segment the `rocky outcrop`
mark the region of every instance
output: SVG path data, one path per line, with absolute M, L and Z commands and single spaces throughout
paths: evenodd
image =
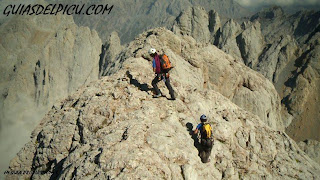
M 79 179 L 83 178 L 94 179 L 161 179 L 278 179 L 282 178 L 319 179 L 320 166 L 311 160 L 305 153 L 298 148 L 297 144 L 284 133 L 270 128 L 257 116 L 239 107 L 216 91 L 220 89 L 229 90 L 230 95 L 234 96 L 245 86 L 244 93 L 256 92 L 267 91 L 266 85 L 272 84 L 263 77 L 213 46 L 196 43 L 193 38 L 186 36 L 180 38 L 169 31 L 162 29 L 154 29 L 142 34 L 132 42 L 120 54 L 117 60 L 122 62 L 120 67 L 112 67 L 118 71 L 84 87 L 80 88 L 77 92 L 63 101 L 54 105 L 50 111 L 32 134 L 32 139 L 11 162 L 9 170 L 31 170 L 44 173 L 19 176 L 25 178 L 40 179 Z M 153 77 L 151 63 L 145 54 L 151 46 L 167 53 L 175 67 L 171 73 L 172 84 L 179 95 L 176 101 L 169 101 L 165 98 L 152 99 L 151 84 Z M 202 164 L 197 154 L 197 150 L 194 145 L 195 141 L 188 133 L 199 123 L 198 119 L 201 114 L 207 114 L 214 130 L 214 143 L 210 163 Z M 14 175 L 7 175 L 8 180 L 17 177 Z M 196 59 L 191 60 L 194 55 L 199 55 Z M 167 96 L 167 91 L 163 91 Z
M 19 16 L 15 17 L 1 25 L 0 30 L 1 35 L 0 48 L 0 57 L 1 61 L 0 70 L 0 108 L 1 130 L 1 162 L 6 163 L 5 165 L 1 163 L 1 169 L 5 169 L 9 159 L 14 155 L 29 138 L 30 133 L 56 100 L 60 100 L 81 86 L 90 82 L 98 79 L 99 67 L 98 65 L 101 46 L 101 41 L 96 31 L 92 31 L 87 27 L 79 27 L 74 24 L 72 17 L 62 16 L 42 16 Z
M 252 23 L 250 22 L 245 22 L 242 24 L 244 31 L 236 38 L 239 49 L 241 53 L 241 56 L 243 60 L 246 65 L 252 68 L 255 67 L 258 63 L 259 56 L 260 56 L 264 48 L 265 44 L 263 36 L 262 36 L 260 24 L 258 21 L 256 21 Z
M 228 20 L 221 28 L 221 22 L 218 13 L 213 10 L 208 13 L 202 8 L 196 7 L 198 8 L 190 8 L 182 13 L 177 19 L 172 29 L 175 34 L 182 35 L 188 35 L 193 37 L 199 42 L 205 43 L 210 42 L 229 54 L 239 59 L 243 59 L 244 63 L 249 66 L 252 67 L 258 63 L 259 56 L 260 56 L 264 48 L 264 38 L 261 32 L 260 23 L 256 21 L 252 23 L 250 22 L 245 22 L 241 25 L 233 19 Z
M 177 18 L 177 20 L 172 29 L 174 33 L 184 35 L 191 36 L 197 40 L 199 42 L 204 43 L 208 43 L 210 40 L 210 34 L 208 26 L 209 26 L 209 19 L 208 14 L 204 8 L 200 7 L 191 7 L 181 13 Z
M 265 52 L 260 56 L 260 62 L 255 66 L 254 66 L 256 70 L 262 74 L 271 81 L 275 83 L 276 84 L 281 84 L 283 87 L 283 79 L 280 79 L 281 83 L 278 83 L 280 74 L 282 73 L 284 68 L 292 61 L 297 58 L 297 54 L 296 53 L 300 51 L 296 42 L 291 36 L 287 35 L 287 36 L 282 37 L 277 41 L 267 47 L 266 48 Z
M 208 15 L 209 19 L 209 29 L 210 33 L 214 35 L 220 30 L 221 26 L 221 21 L 218 13 L 214 10 L 210 10 Z
M 319 164 L 320 164 L 320 143 L 318 141 L 312 140 L 304 140 L 306 141 L 302 141 L 298 143 L 299 147 L 312 159 Z
M 104 73 L 109 71 L 110 70 L 107 68 L 112 66 L 109 64 L 116 63 L 116 59 L 118 54 L 122 51 L 123 47 L 121 45 L 120 39 L 117 32 L 112 32 L 107 41 L 102 47 L 102 52 L 100 57 L 99 66 L 99 75 L 101 76 L 105 76 L 106 74 Z
M 235 21 L 231 19 L 230 20 L 226 22 L 223 26 L 221 31 L 221 35 L 219 36 L 219 40 L 217 43 L 217 47 L 218 47 L 227 53 L 235 57 L 236 58 L 241 59 L 241 53 L 238 47 L 237 40 L 236 42 L 236 37 L 243 31 L 240 25 Z

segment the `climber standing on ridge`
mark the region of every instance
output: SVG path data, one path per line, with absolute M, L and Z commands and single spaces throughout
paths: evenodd
M 200 157 L 202 162 L 205 163 L 209 162 L 209 156 L 210 156 L 213 144 L 212 132 L 212 128 L 210 124 L 209 123 L 205 123 L 207 122 L 207 118 L 205 115 L 201 115 L 200 119 L 201 123 L 199 123 L 194 131 L 194 134 L 198 134 L 199 130 L 200 132 L 201 137 L 200 142 L 199 155 Z
M 157 98 L 162 96 L 162 94 L 157 85 L 157 83 L 164 79 L 165 83 L 165 84 L 169 91 L 171 98 L 168 100 L 175 100 L 174 90 L 173 89 L 170 83 L 170 76 L 169 71 L 172 67 L 168 57 L 164 54 L 162 55 L 158 55 L 158 54 L 154 48 L 151 48 L 149 51 L 150 56 L 153 57 L 153 70 L 155 73 L 155 77 L 152 82 L 152 85 L 156 94 L 152 97 Z

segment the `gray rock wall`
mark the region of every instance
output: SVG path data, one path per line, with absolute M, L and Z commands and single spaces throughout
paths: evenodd
M 320 164 L 320 153 L 319 151 L 320 147 L 320 143 L 318 141 L 314 140 L 307 140 L 303 141 L 300 141 L 298 144 L 301 149 L 302 150 L 312 159 L 319 164 Z
M 60 16 L 16 16 L 0 26 L 0 31 L 1 35 L 0 48 L 1 69 L 0 72 L 0 105 L 1 157 L 4 163 L 8 163 L 8 159 L 14 155 L 29 138 L 30 133 L 51 107 L 54 102 L 61 99 L 74 92 L 81 86 L 98 79 L 99 67 L 99 57 L 101 50 L 101 41 L 96 31 L 92 31 L 87 27 L 79 27 L 75 25 L 72 17 Z M 5 165 L 1 163 L 1 169 L 5 169 L 7 164 Z

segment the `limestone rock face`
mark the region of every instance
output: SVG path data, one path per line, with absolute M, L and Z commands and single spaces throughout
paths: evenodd
M 270 47 L 266 48 L 266 52 L 260 57 L 260 61 L 255 67 L 256 70 L 262 74 L 271 81 L 277 84 L 279 79 L 279 76 L 282 72 L 284 68 L 288 65 L 290 61 L 296 59 L 296 52 L 299 50 L 296 41 L 290 36 L 288 35 L 283 37 L 269 46 Z M 284 83 L 283 81 L 282 84 Z
M 234 92 L 241 91 L 238 87 L 240 82 L 248 88 L 248 96 L 251 91 L 259 93 L 270 82 L 212 45 L 199 44 L 192 38 L 187 36 L 180 38 L 169 31 L 164 29 L 154 29 L 140 35 L 121 52 L 117 61 L 121 61 L 121 67 L 112 67 L 119 70 L 81 89 L 60 103 L 56 103 L 32 134 L 32 139 L 11 162 L 9 170 L 25 169 L 45 172 L 44 175 L 35 174 L 18 177 L 37 179 L 59 178 L 64 179 L 80 179 L 84 178 L 93 179 L 187 179 L 275 179 L 286 178 L 315 179 L 319 178 L 320 167 L 298 148 L 297 144 L 284 133 L 270 128 L 257 116 L 239 107 L 215 90 L 223 89 L 222 84 L 231 88 Z M 168 101 L 165 97 L 153 99 L 150 84 L 154 76 L 150 63 L 145 54 L 151 46 L 167 53 L 175 67 L 171 73 L 171 82 L 178 95 L 177 101 Z M 199 122 L 200 114 L 206 114 L 213 127 L 215 140 L 211 155 L 211 162 L 202 165 L 192 138 L 189 133 Z M 15 179 L 15 175 L 8 175 L 6 179 Z M 168 96 L 162 83 L 161 88 L 167 97 Z M 190 57 L 198 55 L 195 61 Z M 217 74 L 213 78 L 208 74 Z M 229 89 L 229 95 L 233 95 Z
M 56 100 L 63 98 L 81 86 L 90 82 L 98 79 L 99 67 L 98 65 L 101 46 L 101 41 L 96 31 L 92 31 L 87 27 L 79 27 L 74 24 L 72 17 L 60 16 L 17 16 L 2 24 L 0 28 L 1 37 L 0 44 L 0 94 L 1 152 L 3 162 L 12 155 L 8 156 L 8 153 L 15 153 L 29 138 L 30 133 Z M 1 170 L 5 168 L 1 163 Z
M 208 15 L 209 17 L 209 27 L 210 33 L 215 34 L 216 34 L 221 27 L 221 21 L 219 15 L 215 10 L 211 10 Z
M 191 7 L 181 13 L 177 19 L 177 22 L 174 24 L 173 28 L 173 32 L 177 34 L 186 35 L 191 36 L 197 40 L 197 42 L 208 43 L 210 39 L 210 33 L 208 28 L 209 24 L 209 19 L 208 14 L 204 8 L 200 7 Z
M 306 141 L 302 141 L 298 143 L 298 144 L 301 149 L 302 150 L 312 159 L 319 164 L 320 164 L 320 143 L 318 141 L 314 140 L 304 140 Z
M 121 51 L 123 48 L 121 45 L 120 39 L 117 32 L 112 32 L 107 41 L 102 47 L 102 53 L 100 57 L 99 68 L 99 72 L 100 76 L 102 76 L 107 75 L 104 73 L 108 71 L 107 67 L 110 67 L 110 65 L 108 64 L 115 63 L 116 57 Z
M 261 54 L 264 48 L 264 39 L 262 34 L 261 31 L 260 23 L 257 21 L 253 22 L 255 23 L 243 23 L 244 28 L 245 30 L 237 37 L 237 41 L 239 49 L 241 53 L 241 57 L 242 57 L 245 64 L 250 67 L 255 67 L 258 62 L 259 57 Z
M 217 45 L 218 47 L 227 53 L 235 57 L 236 58 L 241 59 L 241 53 L 238 46 L 236 39 L 237 36 L 243 31 L 240 25 L 235 21 L 231 19 L 224 24 L 222 28 L 220 38 L 219 36 L 219 41 Z

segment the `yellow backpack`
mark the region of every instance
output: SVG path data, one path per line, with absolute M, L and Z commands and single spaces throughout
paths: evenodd
M 211 138 L 212 130 L 212 128 L 210 124 L 209 123 L 205 123 L 202 128 L 202 133 L 201 138 L 206 139 Z

